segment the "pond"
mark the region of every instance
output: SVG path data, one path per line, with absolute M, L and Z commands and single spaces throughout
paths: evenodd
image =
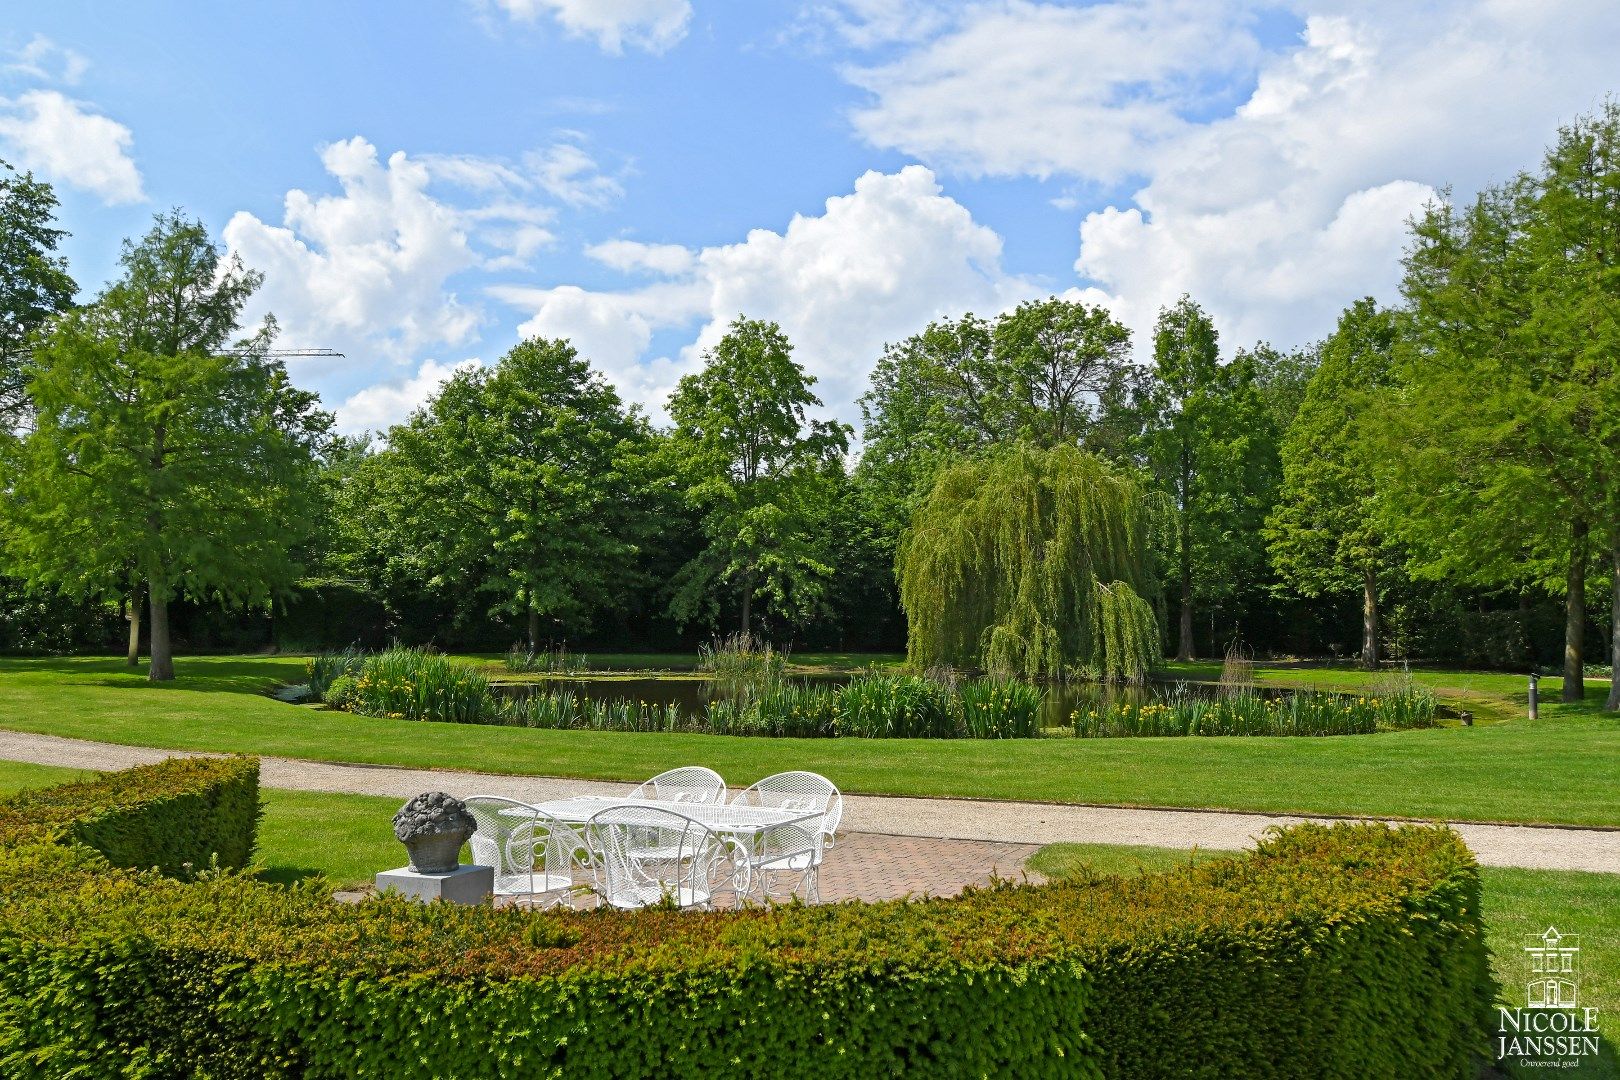
M 522 697 L 535 693 L 569 691 L 583 700 L 677 706 L 685 717 L 701 714 L 708 703 L 724 696 L 725 690 L 703 677 L 680 676 L 612 677 L 562 677 L 531 681 L 492 683 L 492 689 L 503 696 Z M 1166 701 L 1179 696 L 1212 698 L 1221 692 L 1218 684 L 1206 682 L 1150 681 L 1144 684 L 1128 686 L 1092 683 L 1051 684 L 1046 687 L 1041 727 L 1067 726 L 1072 712 L 1105 703 L 1124 702 L 1144 703 Z M 849 675 L 813 675 L 795 677 L 792 681 L 807 685 L 833 687 L 849 682 Z M 1261 688 L 1257 692 L 1264 697 L 1283 697 L 1289 691 Z

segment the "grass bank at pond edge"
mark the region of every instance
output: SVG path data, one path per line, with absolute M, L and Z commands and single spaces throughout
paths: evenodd
M 0 727 L 133 745 L 248 753 L 363 763 L 636 781 L 673 766 L 701 763 L 744 781 L 787 769 L 814 768 L 848 792 L 1287 812 L 1620 826 L 1620 786 L 1613 782 L 1620 751 L 1620 720 L 1600 714 L 1602 687 L 1590 683 L 1584 706 L 1546 705 L 1539 723 L 1515 722 L 1467 729 L 1443 728 L 1347 739 L 1250 738 L 990 741 L 753 739 L 716 736 L 525 730 L 373 719 L 285 705 L 264 695 L 275 683 L 302 681 L 303 657 L 181 657 L 176 684 L 153 686 L 114 659 L 0 660 Z M 1544 680 L 1547 698 L 1557 698 L 1557 680 Z

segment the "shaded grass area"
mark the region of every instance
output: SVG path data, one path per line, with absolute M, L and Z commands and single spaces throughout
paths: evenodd
M 182 657 L 175 685 L 152 685 L 114 659 L 0 660 L 0 727 L 127 744 L 394 765 L 635 781 L 678 765 L 707 764 L 738 785 L 789 768 L 822 771 L 848 792 L 1430 818 L 1620 825 L 1620 784 L 1614 783 L 1614 762 L 1620 759 L 1620 719 L 1601 715 L 1602 686 L 1591 682 L 1583 706 L 1545 705 L 1540 722 L 1325 738 L 1074 739 L 978 741 L 761 739 L 702 735 L 528 730 L 386 720 L 287 705 L 263 695 L 275 684 L 303 679 L 302 657 Z M 1515 676 L 1462 675 L 1459 686 L 1505 690 Z M 1315 673 L 1349 683 L 1366 675 L 1334 668 Z M 1557 698 L 1557 679 L 1542 682 L 1548 700 Z
M 1581 934 L 1584 973 L 1580 981 L 1580 1004 L 1597 1007 L 1603 1038 L 1600 1059 L 1579 1069 L 1557 1069 L 1558 1076 L 1620 1078 L 1615 1033 L 1620 1030 L 1620 875 L 1487 867 L 1481 869 L 1483 918 L 1501 1005 L 1524 1006 L 1532 970 L 1523 948 L 1526 937 L 1554 925 L 1564 932 Z M 1089 844 L 1053 844 L 1039 850 L 1027 861 L 1028 868 L 1054 878 L 1151 872 L 1225 856 L 1231 852 Z M 1504 1071 L 1513 1076 L 1543 1076 L 1550 1070 L 1503 1062 Z

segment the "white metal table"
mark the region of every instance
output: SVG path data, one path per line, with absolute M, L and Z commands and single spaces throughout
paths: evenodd
M 798 825 L 806 829 L 816 843 L 820 843 L 819 824 L 824 812 L 812 809 L 748 806 L 720 803 L 701 803 L 676 800 L 602 796 L 574 796 L 530 805 L 536 810 L 566 824 L 583 825 L 598 813 L 610 807 L 650 808 L 669 811 L 687 817 L 735 844 L 745 855 L 742 872 L 743 880 L 737 883 L 739 897 L 752 891 L 750 861 L 759 853 L 758 840 L 771 829 L 786 825 Z M 523 814 L 523 809 L 515 807 L 501 812 L 505 814 Z

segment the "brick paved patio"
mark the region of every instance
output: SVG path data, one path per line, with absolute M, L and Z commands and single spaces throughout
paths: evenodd
M 1039 847 L 1035 845 L 972 840 L 941 839 L 862 832 L 841 833 L 834 848 L 826 853 L 820 877 L 820 890 L 823 901 L 850 899 L 874 900 L 923 895 L 946 896 L 960 892 L 965 886 L 989 884 L 992 875 L 1023 881 L 1023 862 Z

